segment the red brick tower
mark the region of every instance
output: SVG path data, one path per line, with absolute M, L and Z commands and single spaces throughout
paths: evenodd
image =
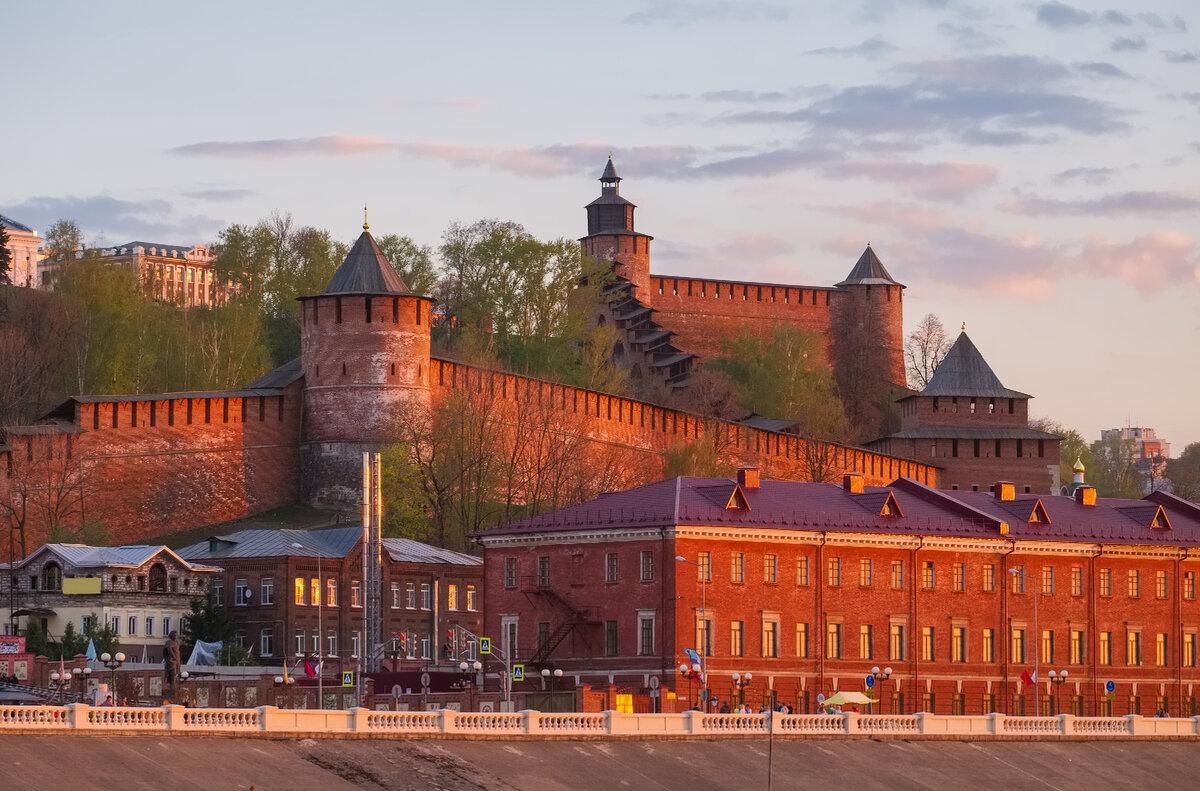
M 361 485 L 361 452 L 375 450 L 397 438 L 397 425 L 411 408 L 429 408 L 431 396 L 429 378 L 431 298 L 411 293 L 363 224 L 363 232 L 325 290 L 319 294 L 302 297 L 301 364 L 304 377 L 302 440 L 302 496 L 312 504 L 341 505 L 359 501 Z
M 586 206 L 588 222 L 588 235 L 580 239 L 584 255 L 603 261 L 613 261 L 615 273 L 635 286 L 634 296 L 646 304 L 650 304 L 649 244 L 653 237 L 634 231 L 634 204 L 619 195 L 619 183 L 622 179 L 616 174 L 611 155 L 600 179 L 603 194 Z
M 845 280 L 835 284 L 839 292 L 834 293 L 836 310 L 850 311 L 855 323 L 867 328 L 878 337 L 883 349 L 888 380 L 899 387 L 905 387 L 906 379 L 903 346 L 903 295 L 904 285 L 893 279 L 868 243 L 866 248 Z

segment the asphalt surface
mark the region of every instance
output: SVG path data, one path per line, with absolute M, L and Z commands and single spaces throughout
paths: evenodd
M 395 791 L 533 791 L 635 789 L 767 789 L 768 744 L 764 741 L 522 742 L 509 741 L 279 740 L 195 737 L 5 735 L 0 741 L 0 789 L 43 791 L 48 788 L 189 791 L 193 789 L 317 790 L 388 789 Z M 1200 780 L 1200 744 L 1179 742 L 933 742 L 927 741 L 777 741 L 773 747 L 773 789 L 1002 789 L 1195 788 Z

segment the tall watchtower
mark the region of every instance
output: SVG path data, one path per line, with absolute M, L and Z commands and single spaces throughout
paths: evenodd
M 869 244 L 847 277 L 836 285 L 834 312 L 840 312 L 841 321 L 834 321 L 833 331 L 848 331 L 851 324 L 873 336 L 872 341 L 882 349 L 888 381 L 899 387 L 905 387 L 906 379 L 903 346 L 903 292 L 906 286 L 894 280 Z
M 634 211 L 636 206 L 619 194 L 620 181 L 610 156 L 600 180 L 601 184 L 601 195 L 586 206 L 589 233 L 580 239 L 584 255 L 602 261 L 613 261 L 615 274 L 627 280 L 636 287 L 634 296 L 646 304 L 650 304 L 649 273 L 649 244 L 653 237 L 634 231 Z
M 429 409 L 431 396 L 429 377 L 431 297 L 412 294 L 372 237 L 364 221 L 363 232 L 323 292 L 302 297 L 301 362 L 304 379 L 302 442 L 302 493 L 311 504 L 346 505 L 358 502 L 361 492 L 361 452 L 377 449 L 398 439 L 400 422 L 410 419 L 412 409 Z

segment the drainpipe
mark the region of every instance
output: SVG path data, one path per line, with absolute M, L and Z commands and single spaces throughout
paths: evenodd
M 918 621 L 917 592 L 918 565 L 917 554 L 923 547 L 925 537 L 921 536 L 918 540 L 918 544 L 910 552 L 912 568 L 911 581 L 912 585 L 910 610 L 913 624 L 912 635 L 913 644 L 915 649 L 912 653 L 912 698 L 913 712 L 916 712 L 916 697 L 919 693 L 918 688 L 920 652 L 921 643 L 920 628 Z
M 440 664 L 439 619 L 439 578 L 436 576 L 432 576 L 432 603 L 431 616 L 432 622 L 431 657 L 435 668 Z
M 1182 677 L 1182 629 L 1181 616 L 1182 608 L 1181 562 L 1187 557 L 1189 552 L 1188 547 L 1180 548 L 1175 561 L 1175 594 L 1173 598 L 1174 613 L 1172 622 L 1175 635 L 1172 641 L 1176 645 L 1174 667 L 1176 694 L 1178 705 L 1177 716 L 1182 716 L 1183 710 Z
M 1002 658 L 1003 694 L 1004 703 L 1003 710 L 1005 714 L 1009 714 L 1009 649 L 1004 646 L 1005 638 L 1011 638 L 1011 634 L 1004 634 L 1004 629 L 1011 631 L 1008 616 L 1007 590 L 1008 586 L 1008 559 L 1015 551 L 1015 540 L 1009 540 L 1009 550 L 1001 555 L 1001 565 L 999 581 L 1001 596 L 1001 616 L 1000 620 L 1001 632 L 998 636 L 1001 641 L 1000 651 Z M 992 649 L 996 649 L 994 643 Z
M 823 582 L 824 576 L 823 567 L 823 548 L 827 539 L 827 533 L 822 531 L 820 541 L 817 546 L 816 561 L 814 573 L 818 578 L 814 600 L 814 632 L 810 640 L 810 645 L 817 647 L 816 657 L 817 661 L 817 693 L 823 692 L 824 674 L 824 641 L 823 596 Z
M 1098 701 L 1098 676 L 1097 657 L 1099 626 L 1096 620 L 1097 614 L 1097 599 L 1095 567 L 1095 561 L 1103 552 L 1103 544 L 1096 546 L 1095 552 L 1089 557 L 1089 625 L 1091 652 L 1091 680 L 1092 712 L 1093 716 L 1099 716 Z

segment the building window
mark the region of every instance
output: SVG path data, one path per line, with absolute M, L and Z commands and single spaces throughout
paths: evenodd
M 147 616 L 145 619 L 145 636 L 150 637 L 154 637 L 154 629 L 155 619 L 151 616 Z
M 363 606 L 362 599 L 362 583 L 358 580 L 353 580 L 351 583 L 351 608 L 359 608 Z
M 477 594 L 476 586 L 472 585 L 467 585 L 467 611 L 477 611 L 478 607 Z
M 827 623 L 825 659 L 842 659 L 842 624 L 838 623 Z
M 326 606 L 332 607 L 336 607 L 338 603 L 337 596 L 337 578 L 326 578 Z
M 273 655 L 273 629 L 269 628 L 263 628 L 260 633 L 260 656 L 268 657 Z
M 390 583 L 391 597 L 391 608 L 396 609 L 400 608 L 402 603 L 402 597 L 400 583 L 395 581 Z
M 1070 635 L 1069 662 L 1072 664 L 1083 664 L 1085 655 L 1084 643 L 1085 635 L 1083 631 L 1079 630 L 1071 630 Z
M 809 632 L 807 623 L 796 623 L 795 637 L 796 641 L 795 650 L 797 658 L 809 658 Z
M 351 657 L 359 657 L 359 650 L 360 646 L 359 641 L 360 636 L 358 633 L 354 633 L 351 637 Z
M 302 656 L 305 652 L 305 631 L 301 629 L 297 629 L 295 632 L 295 653 Z
M 639 654 L 643 656 L 649 656 L 654 655 L 654 633 L 655 619 L 653 615 L 639 615 Z
M 952 587 L 955 592 L 965 592 L 965 586 L 966 564 L 963 562 L 955 562 L 952 568 L 953 575 L 952 582 Z
M 431 644 L 430 637 L 428 635 L 421 637 L 421 659 L 428 660 L 431 658 Z
M 933 661 L 935 654 L 935 628 L 931 626 L 925 626 L 921 628 L 921 657 L 922 661 Z
M 995 630 L 992 628 L 984 628 L 982 634 L 982 642 L 981 646 L 982 654 L 982 661 L 986 663 L 995 663 Z
M 310 581 L 310 601 L 313 606 L 321 606 L 321 580 L 318 578 L 312 578 Z
M 447 584 L 447 610 L 454 611 L 459 610 L 458 593 L 458 585 L 454 584 Z
M 1101 596 L 1108 597 L 1112 595 L 1112 569 L 1100 569 L 1100 582 L 1099 587 Z
M 1156 636 L 1156 665 L 1160 667 L 1166 666 L 1168 658 L 1167 635 L 1164 633 L 1158 633 Z
M 1167 598 L 1167 572 L 1163 570 L 1160 570 L 1155 573 L 1156 598 L 1163 599 Z
M 304 578 L 300 577 L 295 577 L 294 594 L 294 604 L 301 605 L 305 604 L 305 600 L 306 582 Z
M 809 572 L 809 558 L 806 556 L 797 559 L 797 585 L 806 586 L 810 585 Z
M 701 647 L 701 652 L 706 656 L 712 656 L 713 638 L 713 623 L 711 619 L 707 618 L 702 618 L 696 623 L 697 629 L 696 644 Z
M 1025 565 L 1016 566 L 1017 572 L 1012 574 L 1012 592 L 1015 594 L 1025 594 L 1025 579 L 1026 581 Z
M 697 561 L 697 578 L 698 582 L 710 582 L 712 578 L 711 571 L 711 553 L 707 551 L 698 552 Z
M 537 563 L 537 587 L 550 587 L 550 556 L 539 556 Z
M 432 591 L 430 583 L 421 583 L 421 609 L 427 611 L 432 609 Z
M 951 662 L 963 663 L 967 661 L 966 631 L 966 627 L 952 627 L 952 643 Z
M 169 636 L 171 629 L 172 620 L 170 616 L 164 616 L 162 619 L 162 630 L 161 634 L 164 636 Z
M 249 592 L 248 581 L 245 579 L 237 579 L 235 582 L 235 606 L 246 606 L 249 602 Z
M 614 620 L 610 620 L 606 622 L 606 644 L 605 655 L 610 657 L 618 655 L 618 623 Z
M 1128 598 L 1140 598 L 1140 570 L 1132 570 L 1128 572 Z
M 935 565 L 933 561 L 926 561 L 922 563 L 922 588 L 925 590 L 934 590 L 935 586 Z
M 740 657 L 744 655 L 743 639 L 744 631 L 744 622 L 740 621 L 732 621 L 730 628 L 730 656 Z
M 610 584 L 618 582 L 619 576 L 619 557 L 617 552 L 606 553 L 605 560 L 605 582 Z
M 836 557 L 829 559 L 827 563 L 827 574 L 828 578 L 827 583 L 829 587 L 839 587 L 841 583 L 841 569 L 840 558 Z
M 872 625 L 860 625 L 860 659 L 873 659 L 873 650 Z
M 730 581 L 735 584 L 744 582 L 744 553 L 736 552 L 731 554 L 731 564 Z
M 906 653 L 905 626 L 901 624 L 891 624 L 889 628 L 889 659 L 895 661 L 904 661 Z
M 1026 660 L 1026 633 L 1024 629 L 1013 628 L 1011 634 L 1010 657 L 1010 661 L 1017 664 L 1024 664 Z
M 138 619 L 137 616 L 128 616 L 127 631 L 128 636 L 137 636 Z
M 902 589 L 905 587 L 904 574 L 904 562 L 901 560 L 893 560 L 891 563 L 891 585 L 893 589 Z
M 260 585 L 260 603 L 264 605 L 269 605 L 273 604 L 273 578 L 268 577 L 262 579 Z
M 1185 599 L 1193 600 L 1196 598 L 1195 571 L 1189 571 L 1183 573 L 1183 595 Z
M 514 557 L 506 557 L 504 563 L 504 587 L 507 589 L 515 589 L 517 585 L 517 559 Z
M 1074 566 L 1071 571 L 1071 596 L 1082 596 L 1082 567 Z
M 650 550 L 643 550 L 640 554 L 640 580 L 643 582 L 650 582 L 654 580 L 654 552 Z
M 763 570 L 764 584 L 777 584 L 777 554 L 764 554 Z
M 408 609 L 416 609 L 416 585 L 412 582 L 407 582 L 405 585 L 405 607 Z
M 983 592 L 993 592 L 995 589 L 995 564 L 985 564 L 983 567 Z
M 1054 630 L 1042 630 L 1041 635 L 1041 663 L 1046 664 L 1050 664 L 1054 662 Z
M 1127 665 L 1134 666 L 1141 665 L 1142 660 L 1141 651 L 1141 637 L 1140 632 L 1132 631 L 1127 631 L 1127 646 L 1126 655 Z
M 873 586 L 873 563 L 872 559 L 860 559 L 860 587 L 868 588 Z
M 1104 665 L 1112 665 L 1112 632 L 1100 632 L 1098 638 L 1099 664 Z
M 1193 632 L 1182 634 L 1182 665 L 1188 667 L 1195 667 L 1197 663 L 1197 634 Z

